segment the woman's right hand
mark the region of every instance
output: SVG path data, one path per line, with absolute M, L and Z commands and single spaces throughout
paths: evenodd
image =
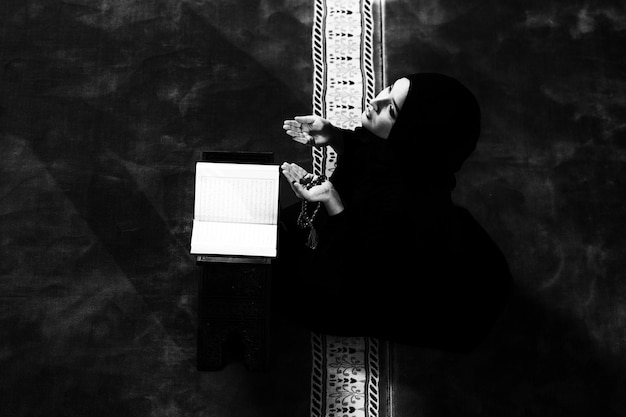
M 333 142 L 340 133 L 329 121 L 319 116 L 313 115 L 297 116 L 292 120 L 288 120 L 284 121 L 283 128 L 286 132 L 294 141 L 311 146 L 324 146 L 333 145 Z

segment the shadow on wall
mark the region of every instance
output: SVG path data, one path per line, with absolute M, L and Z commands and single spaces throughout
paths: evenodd
M 177 302 L 178 296 L 195 292 L 196 267 L 188 253 L 193 206 L 194 162 L 202 150 L 272 150 L 279 154 L 292 152 L 293 146 L 285 138 L 280 127 L 287 110 L 301 107 L 294 93 L 280 79 L 230 42 L 215 24 L 201 16 L 191 7 L 182 7 L 179 18 L 180 31 L 163 16 L 155 20 L 104 29 L 84 24 L 80 12 L 66 4 L 51 5 L 50 15 L 68 23 L 50 31 L 45 23 L 47 12 L 22 25 L 12 22 L 6 29 L 22 36 L 6 37 L 7 61 L 3 75 L 8 82 L 1 88 L 10 106 L 0 107 L 4 129 L 33 151 L 37 163 L 59 188 L 88 227 L 152 310 L 161 315 L 163 324 L 174 339 L 192 347 L 189 335 L 195 334 L 193 319 Z M 33 230 L 45 224 L 45 215 L 35 224 L 29 223 Z M 270 96 L 276 106 L 266 105 Z M 255 111 L 243 111 L 242 104 Z
M 433 351 L 415 351 L 406 346 L 396 346 L 395 406 L 397 415 L 446 416 L 591 416 L 626 416 L 626 402 L 623 397 L 626 387 L 626 359 L 617 353 L 601 349 L 592 339 L 582 322 L 540 303 L 518 287 L 510 305 L 485 344 L 468 356 L 449 355 Z

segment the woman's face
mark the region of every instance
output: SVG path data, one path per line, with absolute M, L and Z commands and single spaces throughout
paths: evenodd
M 361 116 L 361 120 L 362 126 L 377 136 L 387 139 L 406 98 L 409 90 L 410 82 L 407 78 L 399 78 L 393 85 L 386 88 L 379 93 L 366 107 Z

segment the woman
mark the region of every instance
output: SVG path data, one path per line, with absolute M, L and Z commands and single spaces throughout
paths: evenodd
M 456 184 L 454 174 L 474 149 L 480 132 L 480 110 L 472 93 L 456 80 L 441 74 L 423 73 L 401 78 L 378 94 L 361 114 L 362 126 L 353 131 L 338 129 L 321 117 L 305 116 L 286 121 L 282 128 L 297 142 L 315 146 L 332 146 L 338 153 L 337 169 L 329 179 L 315 177 L 295 164 L 282 164 L 282 172 L 298 197 L 311 204 L 318 203 L 324 207 L 312 222 L 308 210 L 301 213 L 300 222 L 318 232 L 316 249 L 306 254 L 292 232 L 281 235 L 281 258 L 298 262 L 283 270 L 276 296 L 284 312 L 315 331 L 333 334 L 371 336 L 398 342 L 456 351 L 469 351 L 483 340 L 507 300 L 511 279 L 506 261 L 497 247 L 482 228 L 466 210 L 451 203 L 451 191 Z

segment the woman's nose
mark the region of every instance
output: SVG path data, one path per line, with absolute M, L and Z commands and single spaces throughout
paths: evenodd
M 370 104 L 374 111 L 378 112 L 379 109 L 382 101 L 381 98 L 377 97 L 370 102 Z
M 381 107 L 383 107 L 388 100 L 388 97 L 379 95 L 380 96 L 375 97 L 370 103 L 370 104 L 377 113 L 379 111 Z

